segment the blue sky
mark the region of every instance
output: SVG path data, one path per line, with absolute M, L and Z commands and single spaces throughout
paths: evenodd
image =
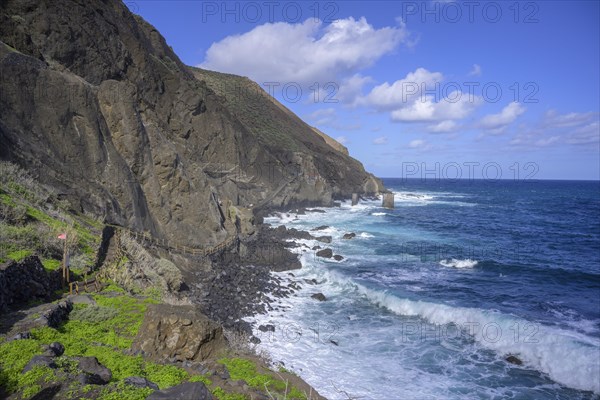
M 352 155 L 362 161 L 368 170 L 382 177 L 414 177 L 481 178 L 600 179 L 600 9 L 598 1 L 483 2 L 437 1 L 239 2 L 137 0 L 124 2 L 158 29 L 185 64 L 251 77 L 302 118 L 345 144 Z

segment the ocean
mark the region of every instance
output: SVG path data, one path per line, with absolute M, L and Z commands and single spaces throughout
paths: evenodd
M 302 287 L 287 298 L 271 299 L 272 312 L 247 319 L 259 325 L 274 324 L 275 332 L 254 331 L 261 341 L 257 349 L 268 354 L 273 362 L 298 374 L 329 399 L 596 399 L 600 393 L 600 182 L 542 181 L 384 179 L 385 186 L 394 193 L 396 209 L 383 209 L 379 200 L 361 201 L 356 207 L 345 201 L 340 207 L 299 215 L 293 212 L 276 214 L 265 219 L 266 223 L 309 231 L 324 224 L 329 227 L 311 234 L 333 236 L 332 244 L 296 239 L 303 269 L 275 274 L 280 280 L 298 283 Z M 316 257 L 314 246 L 329 248 L 345 258 L 341 261 Z M 328 300 L 320 302 L 310 296 L 322 292 Z M 345 233 L 356 233 L 353 239 L 342 239 Z

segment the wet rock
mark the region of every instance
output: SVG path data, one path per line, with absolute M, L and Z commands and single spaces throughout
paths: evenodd
M 312 294 L 311 297 L 312 298 L 319 301 L 325 301 L 327 300 L 324 294 L 320 293 L 314 293 L 316 294 Z
M 521 365 L 523 364 L 522 360 L 517 357 L 513 355 L 509 355 L 504 359 L 508 362 L 515 365 Z
M 330 249 L 325 249 L 318 251 L 316 254 L 317 256 L 325 258 L 331 258 L 333 255 L 333 251 Z
M 313 246 L 312 248 L 313 252 L 314 250 L 318 250 L 321 249 L 321 246 L 315 245 L 317 246 Z
M 210 392 L 202 382 L 187 382 L 167 389 L 156 391 L 146 398 L 146 400 L 212 400 L 214 398 Z
M 330 228 L 330 226 L 324 225 L 320 226 L 319 226 L 313 229 L 312 230 L 312 231 L 316 231 L 325 230 Z
M 339 255 L 334 255 L 333 258 L 337 261 L 341 261 L 345 258 L 343 256 Z
M 150 388 L 154 390 L 159 390 L 159 386 L 145 378 L 141 377 L 133 376 L 134 377 L 129 377 L 124 379 L 124 383 L 139 388 Z
M 332 239 L 332 237 L 330 236 L 320 236 L 315 238 L 318 241 L 324 243 L 331 243 Z
M 343 235 L 343 239 L 347 239 L 348 240 L 353 238 L 357 236 L 356 235 L 355 233 L 347 233 Z
M 275 326 L 271 324 L 267 324 L 265 325 L 261 325 L 257 328 L 261 331 L 264 332 L 274 332 L 275 330 Z

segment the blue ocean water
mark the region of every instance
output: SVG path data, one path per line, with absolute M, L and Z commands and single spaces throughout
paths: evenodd
M 385 399 L 573 399 L 596 398 L 600 393 L 600 182 L 564 181 L 454 181 L 386 179 L 383 183 L 394 192 L 396 209 L 382 209 L 380 201 L 364 201 L 354 207 L 344 202 L 340 208 L 324 209 L 325 213 L 279 214 L 266 219 L 268 223 L 309 230 L 324 224 L 330 227 L 317 233 L 334 237 L 331 245 L 298 239 L 303 270 L 278 274 L 281 279 L 300 282 L 302 289 L 289 298 L 273 299 L 274 311 L 254 318 L 258 325 L 268 323 L 276 326 L 275 333 L 255 332 L 262 341 L 260 348 L 270 354 L 273 361 L 297 372 L 329 399 L 360 398 Z M 329 247 L 344 258 L 341 262 L 317 257 L 313 246 Z M 310 295 L 321 292 L 328 300 L 320 303 Z M 506 361 L 508 355 L 520 359 L 522 366 Z M 357 233 L 354 239 L 343 239 L 344 233 Z

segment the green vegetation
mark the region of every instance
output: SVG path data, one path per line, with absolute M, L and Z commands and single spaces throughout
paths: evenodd
M 20 261 L 26 256 L 35 254 L 44 259 L 43 265 L 48 272 L 57 269 L 62 258 L 65 242 L 57 238 L 58 234 L 67 232 L 67 244 L 70 249 L 72 264 L 71 270 L 75 273 L 82 273 L 93 262 L 100 239 L 102 224 L 87 215 L 75 215 L 69 211 L 72 207 L 68 202 L 58 199 L 56 195 L 46 189 L 19 167 L 7 162 L 0 162 L 0 262 L 11 260 Z
M 267 373 L 259 373 L 255 364 L 250 360 L 239 358 L 224 358 L 218 361 L 226 366 L 232 379 L 235 380 L 244 380 L 250 386 L 262 390 L 268 389 L 270 391 L 274 391 L 284 396 L 288 399 L 306 399 L 306 396 L 295 387 L 289 387 L 287 382 L 274 377 L 271 372 Z
M 31 250 L 18 250 L 12 252 L 7 255 L 8 258 L 18 262 L 22 261 L 25 258 L 31 255 L 32 254 Z
M 52 259 L 42 259 L 42 266 L 43 264 L 45 270 L 49 272 L 51 272 L 59 269 L 62 267 L 62 263 L 60 260 Z

